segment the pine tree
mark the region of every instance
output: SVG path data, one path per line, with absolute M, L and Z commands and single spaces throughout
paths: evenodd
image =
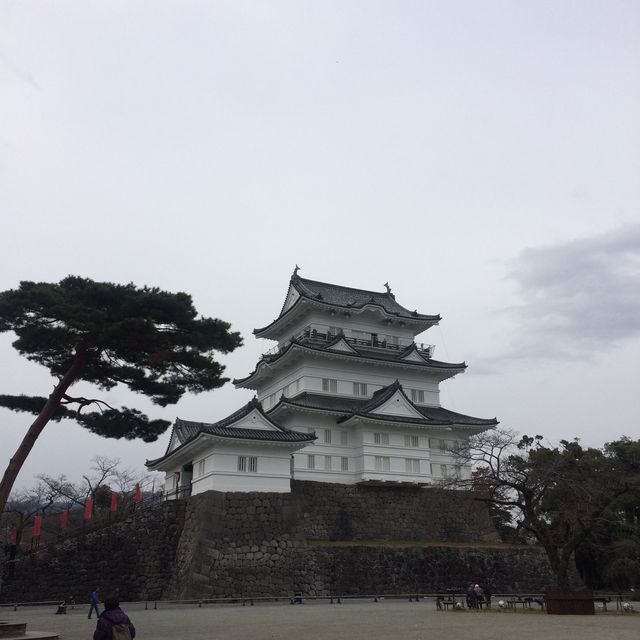
M 242 344 L 240 334 L 230 331 L 230 324 L 218 319 L 198 318 L 191 297 L 185 293 L 170 293 L 154 288 L 99 282 L 71 275 L 58 283 L 21 282 L 19 289 L 0 292 L 0 332 L 13 331 L 18 336 L 13 345 L 27 359 L 47 367 L 57 382 L 49 397 L 0 395 L 0 406 L 37 415 L 8 465 L 0 484 L 0 514 L 3 509 L 19 471 L 40 434 L 49 421 L 72 418 L 91 431 L 105 437 L 154 441 L 170 424 L 164 420 L 151 420 L 140 411 L 128 407 L 113 408 L 101 399 L 72 396 L 68 391 L 74 383 L 81 381 L 92 383 L 101 389 L 108 390 L 120 384 L 151 399 L 153 403 L 163 407 L 177 402 L 185 392 L 199 393 L 220 387 L 229 379 L 222 377 L 224 367 L 214 359 L 214 352 L 229 353 Z

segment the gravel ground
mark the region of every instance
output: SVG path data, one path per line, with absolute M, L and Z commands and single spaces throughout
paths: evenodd
M 553 616 L 538 612 L 509 612 L 497 610 L 474 612 L 437 612 L 433 601 L 424 600 L 416 603 L 388 599 L 377 603 L 368 600 L 351 600 L 339 605 L 322 602 L 311 602 L 292 606 L 287 603 L 263 603 L 244 607 L 240 604 L 196 605 L 178 605 L 159 602 L 157 610 L 144 610 L 144 603 L 123 603 L 122 608 L 129 614 L 138 632 L 137 638 L 159 640 L 201 639 L 230 640 L 400 640 L 458 640 L 529 639 L 561 640 L 638 640 L 640 636 L 640 614 L 599 613 L 595 616 Z M 63 640 L 90 640 L 96 624 L 95 619 L 87 620 L 88 608 L 77 607 L 65 616 L 54 616 L 55 607 L 20 607 L 17 612 L 3 606 L 0 610 L 0 620 L 27 621 L 29 630 L 56 631 Z

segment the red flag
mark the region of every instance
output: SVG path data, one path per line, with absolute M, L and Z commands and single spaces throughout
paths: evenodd
M 136 483 L 136 487 L 134 499 L 136 503 L 137 503 L 141 502 L 142 498 L 141 491 L 139 483 Z
M 14 528 L 12 532 L 11 543 L 12 545 L 16 545 L 17 543 L 17 528 Z
M 88 498 L 86 501 L 84 511 L 84 519 L 87 520 L 91 520 L 93 515 L 93 502 L 94 502 L 92 498 Z
M 41 529 L 43 516 L 35 516 L 34 520 L 32 536 L 33 537 L 35 538 L 40 536 L 41 534 Z
M 114 490 L 111 495 L 111 501 L 110 510 L 112 513 L 117 511 L 117 494 Z
M 67 527 L 69 514 L 69 510 L 65 509 L 60 515 L 60 528 L 63 530 Z

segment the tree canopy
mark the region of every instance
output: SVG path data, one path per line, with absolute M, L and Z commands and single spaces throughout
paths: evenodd
M 155 288 L 99 282 L 76 276 L 70 276 L 57 283 L 20 282 L 20 288 L 0 292 L 0 332 L 13 331 L 18 338 L 12 344 L 26 358 L 46 367 L 57 381 L 54 390 L 48 397 L 19 395 L 0 395 L 0 406 L 37 415 L 16 454 L 11 459 L 0 485 L 0 512 L 3 508 L 18 472 L 41 431 L 50 420 L 72 418 L 91 431 L 105 437 L 154 440 L 170 425 L 166 420 L 151 420 L 137 409 L 112 407 L 101 399 L 69 395 L 68 389 L 78 381 L 89 382 L 106 391 L 120 384 L 151 399 L 153 403 L 163 407 L 175 403 L 187 392 L 197 393 L 218 388 L 229 380 L 223 376 L 224 367 L 215 360 L 215 352 L 229 353 L 242 344 L 240 334 L 231 331 L 228 323 L 218 319 L 199 317 L 189 294 L 171 293 Z
M 468 480 L 457 480 L 456 484 L 479 490 L 478 499 L 486 501 L 493 509 L 494 518 L 504 525 L 506 512 L 510 512 L 521 534 L 535 540 L 545 549 L 559 589 L 569 591 L 571 563 L 578 548 L 597 537 L 611 522 L 619 520 L 625 504 L 640 488 L 639 468 L 623 462 L 623 454 L 629 450 L 619 446 L 624 440 L 609 444 L 604 450 L 584 447 L 577 441 L 562 440 L 557 447 L 545 445 L 541 436 L 517 438 L 513 432 L 497 430 L 473 437 L 468 446 L 457 452 L 461 461 L 478 465 L 478 471 Z

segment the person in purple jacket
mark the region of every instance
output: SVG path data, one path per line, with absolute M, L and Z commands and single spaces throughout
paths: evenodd
M 93 640 L 111 640 L 115 637 L 127 638 L 127 628 L 128 630 L 128 637 L 134 639 L 136 634 L 135 628 L 128 617 L 120 608 L 119 598 L 116 596 L 110 596 L 105 599 L 104 604 L 105 609 L 99 616 L 96 629 L 93 636 Z M 118 627 L 119 633 L 114 636 L 114 627 Z

